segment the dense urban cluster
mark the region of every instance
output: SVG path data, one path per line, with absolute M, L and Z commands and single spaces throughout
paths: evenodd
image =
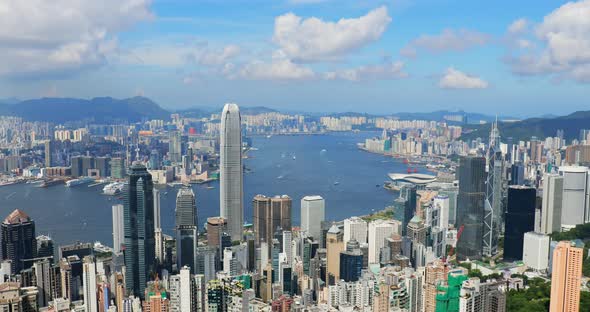
M 532 288 L 550 287 L 550 298 L 537 298 L 532 302 L 552 311 L 578 311 L 588 280 L 582 275 L 586 246 L 580 227 L 590 221 L 590 169 L 582 165 L 590 162 L 590 130 L 581 130 L 580 137 L 567 145 L 560 131 L 553 137 L 520 141 L 501 137 L 497 123 L 493 123 L 489 138 L 462 141 L 461 116 L 446 116 L 443 122 L 360 117 L 328 117 L 314 118 L 270 112 L 241 116 L 237 104 L 226 104 L 221 114 L 205 118 L 189 118 L 173 113 L 170 121 L 152 120 L 130 125 L 55 125 L 39 122 L 27 122 L 15 117 L 0 117 L 0 136 L 2 184 L 37 183 L 42 187 L 103 183 L 105 195 L 121 196 L 123 203 L 112 206 L 113 242 L 108 246 L 81 242 L 58 246 L 48 236 L 36 234 L 35 221 L 24 211 L 16 209 L 1 223 L 0 311 L 86 311 L 90 312 L 247 311 L 462 311 L 501 312 L 516 304 L 512 299 Z M 365 127 L 382 129 L 382 136 L 360 142 L 359 149 L 398 158 L 408 164 L 408 173 L 391 174 L 392 203 L 382 211 L 331 222 L 325 213 L 329 205 L 319 193 L 295 199 L 287 195 L 263 194 L 244 199 L 244 159 L 252 147 L 247 136 L 312 133 L 359 130 Z M 190 183 L 207 183 L 218 178 L 220 187 L 219 216 L 198 220 L 196 197 Z M 159 185 L 177 186 L 174 233 L 162 232 Z M 300 225 L 293 224 L 293 200 L 301 201 Z M 245 223 L 244 206 L 252 205 L 252 224 Z M 417 166 L 436 172 L 432 175 L 414 172 Z

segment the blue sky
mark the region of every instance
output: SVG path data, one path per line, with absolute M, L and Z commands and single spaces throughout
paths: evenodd
M 589 108 L 590 76 L 590 0 L 571 2 L 547 1 L 446 1 L 298 0 L 250 1 L 198 0 L 114 0 L 94 1 L 62 0 L 57 2 L 8 0 L 0 6 L 0 53 L 6 59 L 0 67 L 0 97 L 34 98 L 42 96 L 77 97 L 111 96 L 120 98 L 138 95 L 148 96 L 166 108 L 217 107 L 229 101 L 248 106 L 261 105 L 282 109 L 320 112 L 353 111 L 379 113 L 449 109 L 518 116 L 536 116 L 546 114 L 562 114 Z

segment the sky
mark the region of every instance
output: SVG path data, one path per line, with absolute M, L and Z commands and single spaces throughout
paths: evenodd
M 283 110 L 315 112 L 342 112 L 351 111 L 382 114 L 401 112 L 425 112 L 443 109 L 525 117 L 549 114 L 561 115 L 590 108 L 590 0 L 568 2 L 544 0 L 494 1 L 412 0 L 377 1 L 369 0 L 154 0 L 1 0 L 0 8 L 0 98 L 76 97 L 85 98 L 104 96 L 123 98 L 140 95 L 149 97 L 165 108 L 173 110 L 194 107 L 219 107 L 228 101 L 247 106 L 265 106 Z

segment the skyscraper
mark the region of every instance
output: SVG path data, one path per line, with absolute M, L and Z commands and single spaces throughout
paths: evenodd
M 310 236 L 319 241 L 321 237 L 321 224 L 325 219 L 325 204 L 324 199 L 320 196 L 314 195 L 316 196 L 306 196 L 301 199 L 301 230 L 307 233 L 308 236 Z
M 134 163 L 130 169 L 128 182 L 124 188 L 124 222 L 125 248 L 124 255 L 126 270 L 126 285 L 128 293 L 143 298 L 150 273 L 154 268 L 155 260 L 155 243 L 154 232 L 153 187 L 152 178 L 145 166 L 139 163 Z
M 223 109 L 221 117 L 220 142 L 220 215 L 228 221 L 228 230 L 232 240 L 242 240 L 243 233 L 243 185 L 242 152 L 241 119 L 239 109 L 236 104 L 226 104 Z
M 582 273 L 583 253 L 583 248 L 577 247 L 573 242 L 563 241 L 558 243 L 553 253 L 552 275 L 551 284 L 550 312 L 575 312 L 579 311 L 580 293 L 580 289 Z
M 358 217 L 352 217 L 344 220 L 344 238 L 343 238 L 345 247 L 350 239 L 354 239 L 357 243 L 362 244 L 367 243 L 368 225 L 366 221 Z
M 182 148 L 182 137 L 180 132 L 178 131 L 172 131 L 169 135 L 169 160 L 173 163 L 177 163 L 181 162 Z
M 176 199 L 176 221 L 177 265 L 180 267 L 188 266 L 194 274 L 197 265 L 196 264 L 197 234 L 196 211 L 195 196 L 191 188 L 185 187 L 178 191 Z
M 416 204 L 417 200 L 416 195 L 417 195 L 416 190 L 416 185 L 404 185 L 400 192 L 400 196 L 404 201 L 404 205 L 402 225 L 402 232 L 404 236 L 406 234 L 407 226 L 410 221 L 416 212 Z
M 561 227 L 563 228 L 570 229 L 579 224 L 590 222 L 590 202 L 588 199 L 587 194 L 589 190 L 589 182 L 590 176 L 588 171 L 588 167 L 576 166 L 563 166 L 559 168 L 559 172 L 563 177 L 563 196 L 561 220 Z
M 507 207 L 505 217 L 505 229 L 504 260 L 522 260 L 524 233 L 534 230 L 535 209 L 536 201 L 536 190 L 530 187 L 513 185 L 509 187 L 508 194 Z
M 97 286 L 97 279 L 96 264 L 93 259 L 89 256 L 84 258 L 83 263 L 83 283 L 84 303 L 86 312 L 98 312 Z
M 292 201 L 290 197 L 286 195 L 281 196 L 277 196 L 270 198 L 263 195 L 256 195 L 253 200 L 253 223 L 255 235 L 255 240 L 258 247 L 261 242 L 271 242 L 274 234 L 278 229 L 286 231 L 291 231 L 291 213 Z
M 28 215 L 19 209 L 15 209 L 12 213 L 5 218 L 1 226 L 1 238 L 2 260 L 11 260 L 11 274 L 17 274 L 22 270 L 31 267 L 25 260 L 33 259 L 36 254 L 36 246 L 35 223 Z
M 503 157 L 500 148 L 500 136 L 496 119 L 491 128 L 489 144 L 486 157 L 487 165 L 487 179 L 485 183 L 485 187 L 486 197 L 484 209 L 484 215 L 482 251 L 485 256 L 494 256 L 497 252 L 497 246 L 501 228 L 502 212 L 502 183 Z
M 327 285 L 334 285 L 335 282 L 340 280 L 340 253 L 345 250 L 345 246 L 343 242 L 343 232 L 334 224 L 329 230 L 327 234 L 327 258 L 326 281 Z
M 124 206 L 120 204 L 112 205 L 112 215 L 113 237 L 113 248 L 115 254 L 120 254 L 122 250 L 121 249 L 125 242 L 124 235 Z
M 457 211 L 457 228 L 463 227 L 463 231 L 461 236 L 457 243 L 457 257 L 459 260 L 472 259 L 480 259 L 482 254 L 484 212 L 485 192 L 485 173 L 486 159 L 482 157 L 470 156 L 460 158 L 458 173 L 459 173 L 459 187 Z
M 53 163 L 53 159 L 52 155 L 53 149 L 53 144 L 51 140 L 46 140 L 48 141 L 45 141 L 44 149 L 45 155 L 45 167 L 51 167 Z
M 541 216 L 541 232 L 545 234 L 550 234 L 557 231 L 560 231 L 561 227 L 561 220 L 563 197 L 563 177 L 556 174 L 545 174 L 543 184 L 543 194 Z

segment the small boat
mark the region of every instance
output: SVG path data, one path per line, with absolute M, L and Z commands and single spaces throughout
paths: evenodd
M 293 156 L 292 159 L 295 160 L 296 160 L 296 156 Z
M 216 187 L 212 186 L 207 186 L 207 189 L 213 189 Z
M 332 184 L 334 185 L 338 185 L 341 183 L 337 181 L 336 181 Z

